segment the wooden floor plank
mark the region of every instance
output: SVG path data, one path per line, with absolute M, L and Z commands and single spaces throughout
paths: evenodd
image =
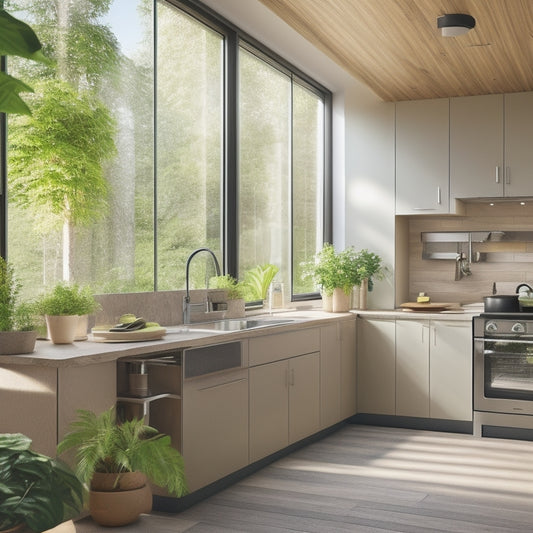
M 278 461 L 212 497 L 177 515 L 156 514 L 142 517 L 136 524 L 119 529 L 127 533 L 285 533 L 306 532 L 311 533 L 444 532 L 467 533 L 507 533 L 533 531 L 533 443 L 499 439 L 475 438 L 470 435 L 355 425 L 347 425 L 337 432 Z M 78 533 L 99 533 L 110 530 L 94 525 L 86 518 L 77 524 Z

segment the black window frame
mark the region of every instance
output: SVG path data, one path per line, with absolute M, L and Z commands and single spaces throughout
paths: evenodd
M 266 46 L 249 35 L 207 6 L 196 0 L 161 0 L 205 24 L 225 37 L 224 58 L 224 155 L 222 236 L 223 264 L 225 273 L 238 277 L 238 117 L 238 56 L 240 47 L 243 46 L 276 68 L 288 74 L 292 81 L 303 85 L 323 98 L 324 104 L 324 136 L 323 231 L 323 242 L 332 242 L 332 95 L 330 91 Z M 0 112 L 0 255 L 7 260 L 7 116 Z M 290 295 L 292 301 L 312 299 L 317 297 L 319 293 L 293 294 L 293 283 L 291 278 Z M 2 56 L 0 63 L 0 70 L 6 71 L 6 59 Z M 291 246 L 291 274 L 293 259 Z M 157 278 L 153 285 L 157 288 Z

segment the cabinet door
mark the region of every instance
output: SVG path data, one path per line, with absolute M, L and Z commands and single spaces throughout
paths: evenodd
M 503 95 L 483 95 L 479 96 L 460 97 L 450 99 L 450 194 L 452 198 L 493 197 L 503 196 Z
M 249 368 L 250 420 L 250 458 L 252 462 L 260 459 L 283 448 L 288 445 L 288 384 L 289 376 L 287 360 Z
M 289 443 L 294 443 L 320 430 L 320 354 L 316 352 L 311 354 L 296 357 L 289 360 Z
M 533 181 L 531 177 L 531 170 L 533 166 L 533 151 L 531 147 L 531 140 L 533 136 L 533 92 L 523 92 L 505 95 L 505 166 L 504 195 L 508 197 L 529 196 L 533 195 Z
M 341 407 L 341 421 L 357 413 L 356 412 L 356 321 L 343 321 L 339 323 L 341 344 Z
M 449 99 L 444 99 L 402 102 L 396 103 L 396 214 L 445 213 L 449 212 Z
M 430 413 L 429 404 L 429 337 L 430 331 L 428 319 L 423 321 L 407 319 L 407 320 L 396 320 L 396 415 L 403 416 L 428 417 Z
M 357 325 L 357 413 L 395 415 L 395 321 L 388 319 L 376 319 L 358 318 Z
M 248 391 L 247 368 L 234 372 L 225 380 L 217 374 L 184 381 L 183 393 L 183 456 L 189 490 L 194 491 L 243 467 L 248 464 L 248 418 Z
M 326 428 L 340 421 L 341 417 L 341 344 L 339 324 L 333 324 L 320 328 L 320 421 L 321 428 Z
M 430 362 L 430 416 L 433 418 L 472 421 L 472 326 L 470 322 L 463 322 L 433 321 L 432 326 L 431 353 Z

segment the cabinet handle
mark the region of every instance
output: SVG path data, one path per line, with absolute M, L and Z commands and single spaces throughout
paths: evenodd
M 510 184 L 511 183 L 510 174 L 510 167 L 506 167 L 505 172 L 505 182 L 506 184 Z
M 441 205 L 441 189 L 439 185 L 437 188 L 437 204 Z
M 291 369 L 290 372 L 290 385 L 293 386 L 295 385 L 295 373 L 294 369 Z
M 500 167 L 498 166 L 496 166 L 496 170 L 495 179 L 496 183 L 500 183 Z

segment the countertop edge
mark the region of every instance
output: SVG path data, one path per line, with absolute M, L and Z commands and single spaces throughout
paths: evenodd
M 355 320 L 355 313 L 328 313 L 317 310 L 315 311 L 300 311 L 283 313 L 283 317 L 294 318 L 297 322 L 271 327 L 231 332 L 189 333 L 170 333 L 160 340 L 134 342 L 114 343 L 95 342 L 90 340 L 80 341 L 65 345 L 54 345 L 49 341 L 37 340 L 35 352 L 29 354 L 13 355 L 0 355 L 0 365 L 26 365 L 52 367 L 84 366 L 115 361 L 120 358 L 194 347 L 223 343 L 261 336 L 298 330 L 327 324 L 331 321 Z

